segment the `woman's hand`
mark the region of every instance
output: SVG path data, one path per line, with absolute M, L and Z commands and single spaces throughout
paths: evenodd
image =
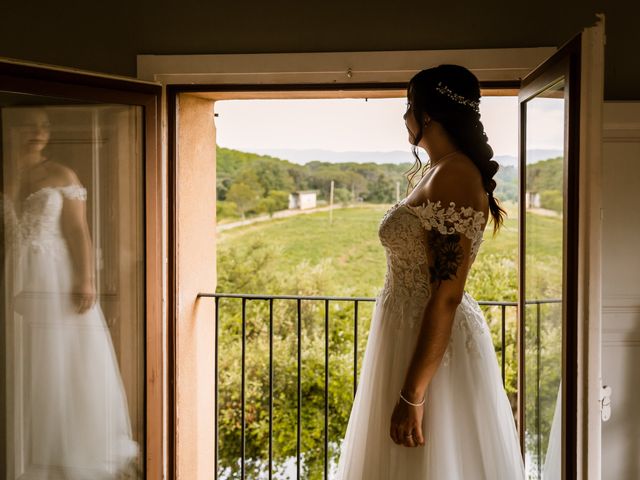
M 395 407 L 391 418 L 390 435 L 392 439 L 396 444 L 411 447 L 415 447 L 424 445 L 424 438 L 422 430 L 422 422 L 424 411 L 424 405 L 418 406 L 412 406 L 400 398 Z
M 88 279 L 76 283 L 72 291 L 72 295 L 73 301 L 76 307 L 76 313 L 82 314 L 92 307 L 96 300 L 96 288 L 93 280 Z

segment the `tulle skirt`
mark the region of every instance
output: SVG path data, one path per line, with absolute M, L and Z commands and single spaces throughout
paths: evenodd
M 65 246 L 54 250 L 26 249 L 19 258 L 15 279 L 17 294 L 13 300 L 12 349 L 13 379 L 10 392 L 13 417 L 9 430 L 15 446 L 14 467 L 16 476 L 23 474 L 28 478 L 78 480 L 102 480 L 113 479 L 138 456 L 138 447 L 132 437 L 127 403 L 108 327 L 98 303 L 82 314 L 77 313 L 71 297 L 71 261 Z
M 477 302 L 466 293 L 456 313 L 450 343 L 444 358 L 427 390 L 423 426 L 425 445 L 414 449 L 396 445 L 389 436 L 390 419 L 416 344 L 419 327 L 400 326 L 396 313 L 385 308 L 378 297 L 372 320 L 359 383 L 341 452 L 336 480 L 519 480 L 525 478 L 524 470 L 514 418 L 502 381 L 489 330 Z

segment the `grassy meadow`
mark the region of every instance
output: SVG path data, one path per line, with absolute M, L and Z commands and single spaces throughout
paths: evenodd
M 374 296 L 382 286 L 386 266 L 384 252 L 378 238 L 378 227 L 382 216 L 390 205 L 364 205 L 355 207 L 334 209 L 332 223 L 329 222 L 329 212 L 306 214 L 237 228 L 223 232 L 218 236 L 219 250 L 223 258 L 230 250 L 239 249 L 257 242 L 272 248 L 278 257 L 276 269 L 280 275 L 291 275 L 302 264 L 321 266 L 327 270 L 327 289 L 323 295 L 334 295 Z M 491 223 L 487 228 L 483 244 L 467 284 L 467 289 L 477 300 L 515 300 L 517 292 L 516 262 L 517 258 L 517 213 L 512 205 L 507 205 L 510 214 L 498 234 L 493 236 Z M 560 219 L 540 216 L 541 225 L 548 230 L 554 230 Z M 508 285 L 487 285 L 487 276 L 508 279 Z M 277 294 L 286 292 L 270 290 L 266 291 L 241 293 L 268 293 Z M 219 270 L 225 267 L 224 262 L 218 266 Z

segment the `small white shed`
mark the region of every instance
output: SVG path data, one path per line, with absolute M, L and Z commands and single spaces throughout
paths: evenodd
M 317 205 L 317 191 L 313 190 L 307 191 L 299 191 L 293 192 L 289 194 L 289 209 L 306 209 L 315 208 Z
M 541 197 L 539 193 L 535 192 L 526 192 L 525 195 L 525 202 L 526 208 L 541 208 Z

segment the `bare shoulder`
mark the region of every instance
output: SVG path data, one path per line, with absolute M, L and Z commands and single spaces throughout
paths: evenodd
M 461 207 L 471 207 L 479 211 L 486 211 L 488 207 L 488 202 L 481 175 L 474 163 L 465 154 L 460 154 L 441 164 L 435 166 L 429 180 L 411 194 L 409 201 L 412 204 L 422 204 L 428 201 L 435 202 L 440 201 L 444 206 L 452 202 Z
M 51 161 L 48 165 L 49 182 L 56 187 L 62 187 L 72 185 L 81 185 L 80 181 L 74 171 L 70 168 L 59 163 Z

